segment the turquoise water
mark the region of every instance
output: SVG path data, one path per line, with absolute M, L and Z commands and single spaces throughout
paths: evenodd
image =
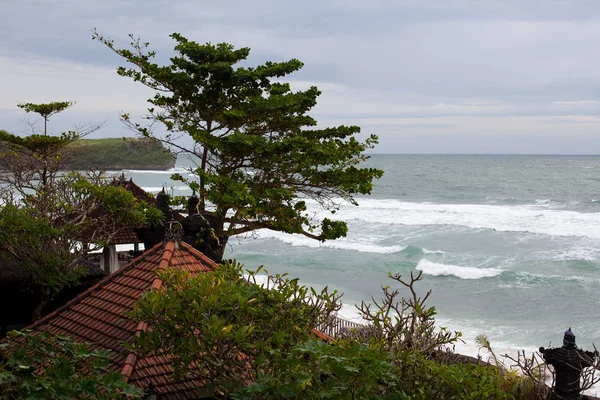
M 465 343 L 457 347 L 460 351 L 471 354 L 478 352 L 472 339 L 479 333 L 486 333 L 499 353 L 515 353 L 519 349 L 533 350 L 541 346 L 562 343 L 562 334 L 570 325 L 577 336 L 578 345 L 585 347 L 600 343 L 600 322 L 598 318 L 600 297 L 600 156 L 550 156 L 376 155 L 366 163 L 384 170 L 386 175 L 376 183 L 373 195 L 359 199 L 359 206 L 344 205 L 333 217 L 348 221 L 349 237 L 322 244 L 300 236 L 267 231 L 248 236 L 230 239 L 227 254 L 253 268 L 263 265 L 272 273 L 288 272 L 306 284 L 320 287 L 325 285 L 345 293 L 343 314 L 350 318 L 356 317 L 353 304 L 379 297 L 381 285 L 394 284 L 387 277 L 388 272 L 409 276 L 411 272 L 423 271 L 423 279 L 418 287 L 423 293 L 432 288 L 429 304 L 437 306 L 439 323 L 465 333 Z M 125 171 L 141 186 L 157 192 L 163 184 L 174 187 L 173 193 L 182 194 L 187 192 L 180 184 L 168 182 L 169 172 Z

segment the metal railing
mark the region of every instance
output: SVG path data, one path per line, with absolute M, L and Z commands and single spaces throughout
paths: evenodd
M 320 332 L 329 336 L 333 338 L 338 338 L 349 333 L 353 329 L 359 330 L 369 326 L 366 324 L 360 323 L 348 320 L 343 318 L 336 315 L 331 315 L 326 323 L 319 325 L 316 329 Z

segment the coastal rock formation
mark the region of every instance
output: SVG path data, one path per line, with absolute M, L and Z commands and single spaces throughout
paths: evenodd
M 166 170 L 175 167 L 176 156 L 162 145 L 157 139 L 135 138 L 106 138 L 104 139 L 79 139 L 65 148 L 64 160 L 60 169 L 69 170 L 85 170 L 90 169 L 110 170 L 133 169 L 156 170 Z

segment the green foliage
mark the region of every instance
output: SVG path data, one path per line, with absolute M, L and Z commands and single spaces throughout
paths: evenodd
M 397 364 L 401 366 L 404 361 L 415 351 L 424 355 L 429 355 L 438 351 L 446 351 L 449 346 L 460 340 L 462 334 L 456 331 L 452 332 L 445 327 L 436 327 L 435 320 L 436 308 L 425 304 L 430 295 L 431 291 L 426 292 L 424 296 L 420 296 L 414 285 L 422 279 L 422 271 L 415 276 L 411 271 L 410 280 L 403 280 L 400 274 L 390 274 L 389 277 L 409 290 L 411 296 L 405 297 L 400 295 L 400 290 L 387 286 L 382 286 L 383 298 L 379 301 L 373 300 L 372 304 L 363 302 L 358 308 L 363 318 L 370 323 L 369 329 L 364 330 L 364 332 L 353 332 L 350 336 L 362 341 L 380 343 L 393 355 Z
M 50 103 L 37 104 L 31 103 L 24 103 L 18 104 L 18 107 L 26 111 L 27 113 L 32 112 L 40 114 L 44 120 L 44 129 L 43 134 L 45 137 L 48 133 L 47 124 L 50 117 L 51 116 L 63 111 L 70 107 L 75 103 L 72 102 L 54 102 Z M 31 124 L 32 131 L 34 124 Z
M 317 122 L 307 113 L 315 106 L 320 92 L 315 86 L 295 92 L 282 78 L 302 68 L 303 64 L 295 59 L 283 62 L 269 62 L 253 67 L 240 66 L 250 54 L 250 48 L 235 49 L 231 44 L 198 44 L 176 33 L 170 36 L 177 42 L 170 66 L 153 63 L 154 51 L 147 51 L 148 43 L 132 40 L 131 49 L 118 49 L 113 42 L 94 31 L 94 37 L 130 63 L 132 68 L 118 67 L 118 74 L 132 79 L 156 91 L 156 95 L 148 100 L 151 105 L 147 118 L 153 122 L 162 122 L 170 134 L 163 141 L 179 152 L 195 155 L 200 161 L 194 172 L 198 175 L 198 182 L 190 181 L 178 175 L 172 178 L 190 184 L 197 183 L 201 208 L 208 207 L 216 222 L 215 230 L 217 234 L 235 235 L 262 228 L 304 235 L 317 240 L 333 239 L 346 235 L 346 222 L 316 219 L 306 208 L 306 199 L 312 199 L 325 209 L 335 213 L 341 200 L 356 204 L 354 194 L 370 194 L 374 179 L 382 177 L 382 170 L 359 167 L 368 157 L 363 153 L 376 145 L 377 137 L 371 134 L 362 143 L 356 138 L 361 129 L 355 125 L 316 129 Z M 122 119 L 131 128 L 147 138 L 153 135 L 149 128 L 132 120 L 129 114 L 123 114 Z M 184 132 L 196 143 L 187 148 L 176 141 L 179 132 Z
M 138 200 L 124 188 L 107 185 L 101 173 L 60 173 L 61 166 L 70 155 L 66 149 L 80 137 L 76 132 L 67 132 L 58 136 L 32 135 L 23 138 L 0 130 L 0 257 L 20 266 L 35 303 L 32 320 L 38 319 L 44 306 L 66 287 L 77 284 L 80 277 L 87 272 L 80 264 L 90 250 L 98 248 L 108 242 L 112 236 L 129 225 L 136 225 L 145 223 L 158 224 L 163 217 L 159 211 Z M 34 105 L 27 105 L 26 109 L 37 112 L 64 109 L 64 104 L 55 104 L 35 111 Z
M 78 139 L 79 135 L 74 132 L 63 133 L 59 136 L 50 136 L 35 134 L 24 137 L 17 136 L 4 131 L 0 131 L 0 176 L 0 180 L 6 183 L 9 189 L 21 192 L 29 190 L 35 190 L 53 183 L 60 166 L 64 160 L 63 148 Z
M 162 169 L 171 168 L 175 162 L 175 156 L 164 147 L 159 141 L 151 139 L 137 139 L 133 138 L 125 140 L 116 138 L 98 139 L 80 139 L 76 132 L 63 133 L 58 136 L 50 136 L 35 134 L 24 137 L 13 135 L 0 129 L 0 157 L 6 158 L 10 155 L 14 156 L 25 153 L 35 159 L 40 163 L 45 161 L 57 166 L 61 170 L 75 170 L 84 171 L 92 168 L 104 170 L 117 168 Z M 3 166 L 0 159 L 0 168 Z
M 330 344 L 315 338 L 310 338 L 296 347 L 275 364 L 275 368 L 260 372 L 257 380 L 247 387 L 240 390 L 231 397 L 237 400 L 252 399 L 331 399 L 337 400 L 354 399 L 398 399 L 409 398 L 398 390 L 398 377 L 393 374 L 393 367 L 386 352 L 375 347 L 363 345 L 351 340 L 339 340 Z
M 38 306 L 34 311 L 33 319 L 39 318 L 42 306 L 58 295 L 64 288 L 78 284 L 80 277 L 87 273 L 87 269 L 81 266 L 81 262 L 89 251 L 103 245 L 118 231 L 129 225 L 144 223 L 161 223 L 162 212 L 136 199 L 133 194 L 123 188 L 90 181 L 87 177 L 77 173 L 70 173 L 54 181 L 51 186 L 41 187 L 37 192 L 23 193 L 23 198 L 12 202 L 5 198 L 5 203 L 0 209 L 0 257 L 18 262 L 34 298 L 38 300 Z
M 75 132 L 62 133 L 59 137 L 53 137 L 35 134 L 24 137 L 17 136 L 4 131 L 0 130 L 0 143 L 2 143 L 2 147 L 12 151 L 27 150 L 35 157 L 41 159 L 53 154 L 61 150 L 79 138 Z
M 123 139 L 113 138 L 103 139 L 82 139 L 72 143 L 64 149 L 72 155 L 61 168 L 73 170 L 86 170 L 90 168 L 96 168 L 106 170 L 127 168 L 132 169 L 165 169 L 173 167 L 175 162 L 175 156 L 162 145 L 159 141 L 145 138 L 138 139 L 132 138 Z
M 142 355 L 161 350 L 171 353 L 177 377 L 192 376 L 205 378 L 206 385 L 203 389 L 209 394 L 227 394 L 246 386 L 248 382 L 255 381 L 259 373 L 265 373 L 275 368 L 273 364 L 287 358 L 298 344 L 306 341 L 311 328 L 323 323 L 331 312 L 339 307 L 335 292 L 331 294 L 324 290 L 319 293 L 298 284 L 297 279 L 289 279 L 284 276 L 276 276 L 269 280 L 269 285 L 278 289 L 270 290 L 248 282 L 243 276 L 242 266 L 235 262 L 222 264 L 217 270 L 192 277 L 180 269 L 158 273 L 163 282 L 160 290 L 146 293 L 134 309 L 133 316 L 150 324 L 153 329 L 143 332 L 136 340 L 134 348 Z M 254 273 L 250 273 L 250 280 L 254 278 Z
M 473 400 L 486 399 L 491 400 L 514 399 L 513 395 L 504 391 L 504 387 L 498 379 L 498 372 L 496 367 L 484 364 L 479 365 L 467 363 L 446 364 L 427 359 L 417 353 L 413 353 L 411 369 L 413 373 L 407 376 L 403 376 L 402 383 L 407 391 L 411 392 L 411 399 L 420 400 L 438 399 L 443 400 Z
M 146 293 L 134 309 L 132 316 L 149 324 L 151 328 L 138 337 L 133 347 L 141 356 L 162 351 L 170 355 L 178 378 L 200 378 L 205 395 L 242 400 L 293 399 L 302 400 L 323 399 L 342 400 L 349 399 L 452 400 L 499 399 L 541 400 L 540 391 L 515 372 L 485 363 L 468 363 L 454 355 L 448 347 L 461 337 L 458 332 L 451 333 L 434 325 L 435 308 L 424 305 L 427 298 L 418 296 L 415 286 L 421 276 L 411 276 L 411 281 L 405 281 L 396 276 L 391 277 L 409 289 L 411 296 L 398 299 L 398 291 L 384 287 L 384 299 L 373 309 L 362 305 L 363 316 L 373 323 L 362 331 L 356 329 L 332 342 L 319 339 L 309 333 L 314 326 L 323 329 L 332 322 L 329 314 L 338 308 L 339 297 L 324 290 L 320 293 L 299 285 L 297 280 L 281 276 L 270 277 L 264 286 L 256 285 L 257 272 L 244 272 L 241 265 L 235 262 L 222 264 L 216 271 L 193 277 L 180 270 L 158 272 L 163 284 L 158 290 Z
M 61 102 L 56 102 L 41 104 L 28 103 L 24 103 L 18 104 L 18 107 L 26 111 L 27 113 L 32 112 L 40 114 L 44 119 L 48 119 L 51 116 L 62 111 L 70 107 L 75 103 L 72 102 L 65 101 Z
M 89 346 L 75 341 L 68 337 L 49 334 L 13 331 L 4 342 L 0 344 L 0 399 L 6 400 L 13 399 L 93 399 L 142 398 L 143 391 L 126 382 L 123 375 L 118 371 L 109 371 L 111 353 L 104 350 L 91 350 Z
M 490 355 L 490 363 L 496 367 L 497 379 L 498 383 L 502 386 L 504 392 L 512 395 L 516 398 L 531 399 L 536 398 L 545 399 L 547 396 L 547 388 L 544 381 L 545 379 L 546 366 L 535 362 L 535 356 L 525 365 L 521 364 L 522 358 L 515 360 L 505 355 L 504 357 L 516 363 L 511 366 L 507 366 L 495 353 L 487 336 L 482 333 L 476 337 L 475 342 L 479 347 L 480 350 L 486 350 Z

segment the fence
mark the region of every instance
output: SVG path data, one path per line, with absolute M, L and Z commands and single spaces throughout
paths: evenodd
M 325 334 L 333 338 L 339 337 L 343 334 L 347 334 L 351 329 L 359 329 L 363 328 L 368 325 L 355 322 L 345 319 L 336 315 L 331 315 L 328 322 L 321 325 L 315 328 L 320 332 Z

